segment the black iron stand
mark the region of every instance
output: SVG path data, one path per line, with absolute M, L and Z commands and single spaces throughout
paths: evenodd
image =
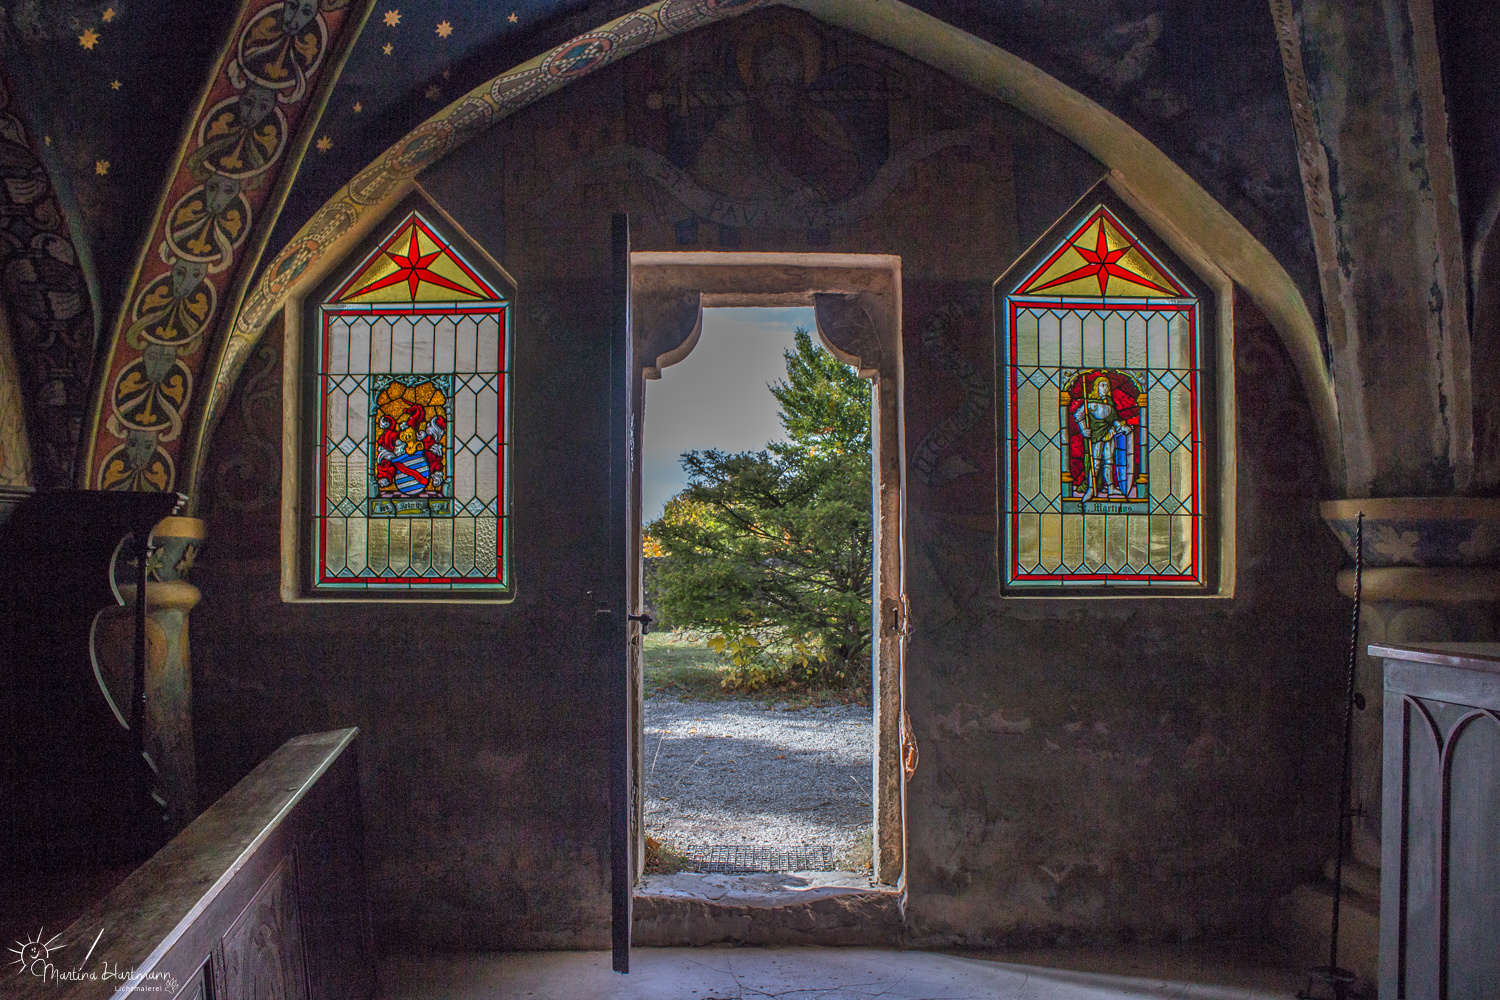
M 1338 965 L 1343 865 L 1346 840 L 1346 824 L 1355 814 L 1351 807 L 1352 722 L 1356 703 L 1355 683 L 1362 586 L 1362 529 L 1363 515 L 1361 511 L 1357 521 L 1355 552 L 1354 601 L 1348 652 L 1343 734 L 1343 752 L 1335 852 L 1331 939 L 1328 965 L 1315 967 L 1310 971 L 1307 986 L 1296 996 L 1301 1000 L 1346 1000 L 1356 980 L 1354 973 Z M 1323 988 L 1329 992 L 1314 992 Z

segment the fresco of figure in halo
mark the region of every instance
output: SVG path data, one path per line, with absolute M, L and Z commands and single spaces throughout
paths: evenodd
M 677 160 L 703 188 L 740 201 L 820 205 L 835 204 L 862 190 L 886 156 L 888 137 L 884 107 L 891 89 L 860 66 L 848 66 L 822 73 L 821 41 L 805 29 L 789 27 L 785 30 L 752 30 L 741 37 L 733 50 L 729 79 L 718 83 L 700 79 L 689 83 L 689 106 L 673 125 L 703 137 L 696 142 L 679 132 Z M 703 111 L 729 109 L 707 120 Z
M 1114 384 L 1108 374 L 1101 372 L 1091 379 L 1086 376 L 1078 381 L 1087 395 L 1072 409 L 1071 418 L 1078 435 L 1078 443 L 1073 449 L 1076 466 L 1077 453 L 1081 451 L 1084 489 L 1079 499 L 1084 502 L 1095 499 L 1116 500 L 1136 500 L 1136 473 L 1138 404 L 1134 396 L 1127 388 Z

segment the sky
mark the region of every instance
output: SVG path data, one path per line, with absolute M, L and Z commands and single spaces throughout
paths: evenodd
M 793 331 L 799 326 L 813 331 L 815 323 L 812 307 L 704 309 L 702 336 L 693 351 L 678 364 L 662 369 L 662 379 L 646 381 L 644 434 L 642 450 L 643 522 L 658 518 L 665 503 L 686 485 L 687 477 L 680 467 L 680 454 L 686 451 L 716 448 L 728 452 L 758 450 L 783 437 L 776 401 L 767 388 L 769 383 L 786 377 L 783 352 L 793 347 Z

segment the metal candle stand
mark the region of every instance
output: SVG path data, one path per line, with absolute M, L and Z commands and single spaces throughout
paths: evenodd
M 1348 654 L 1343 737 L 1343 753 L 1336 838 L 1331 938 L 1328 965 L 1311 968 L 1307 984 L 1297 995 L 1298 1000 L 1347 1000 L 1357 979 L 1353 972 L 1338 965 L 1338 955 L 1343 866 L 1346 835 L 1346 823 L 1359 812 L 1350 807 L 1353 714 L 1357 701 L 1363 709 L 1363 697 L 1354 691 L 1362 585 L 1362 534 L 1363 512 L 1359 513 L 1357 522 L 1355 545 L 1354 599 Z M 1329 992 L 1315 992 L 1324 988 Z

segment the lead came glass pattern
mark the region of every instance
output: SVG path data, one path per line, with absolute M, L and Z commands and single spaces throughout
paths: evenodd
M 506 474 L 509 462 L 509 303 L 418 213 L 411 213 L 352 273 L 352 277 L 319 309 L 317 343 L 320 387 L 317 511 L 313 530 L 314 587 L 322 591 L 447 591 L 508 589 L 509 526 Z
M 1098 206 L 1005 299 L 1002 340 L 1008 405 L 1006 468 L 1007 585 L 1015 588 L 1118 587 L 1177 587 L 1202 584 L 1202 442 L 1199 388 L 1201 358 L 1199 301 L 1104 206 Z

